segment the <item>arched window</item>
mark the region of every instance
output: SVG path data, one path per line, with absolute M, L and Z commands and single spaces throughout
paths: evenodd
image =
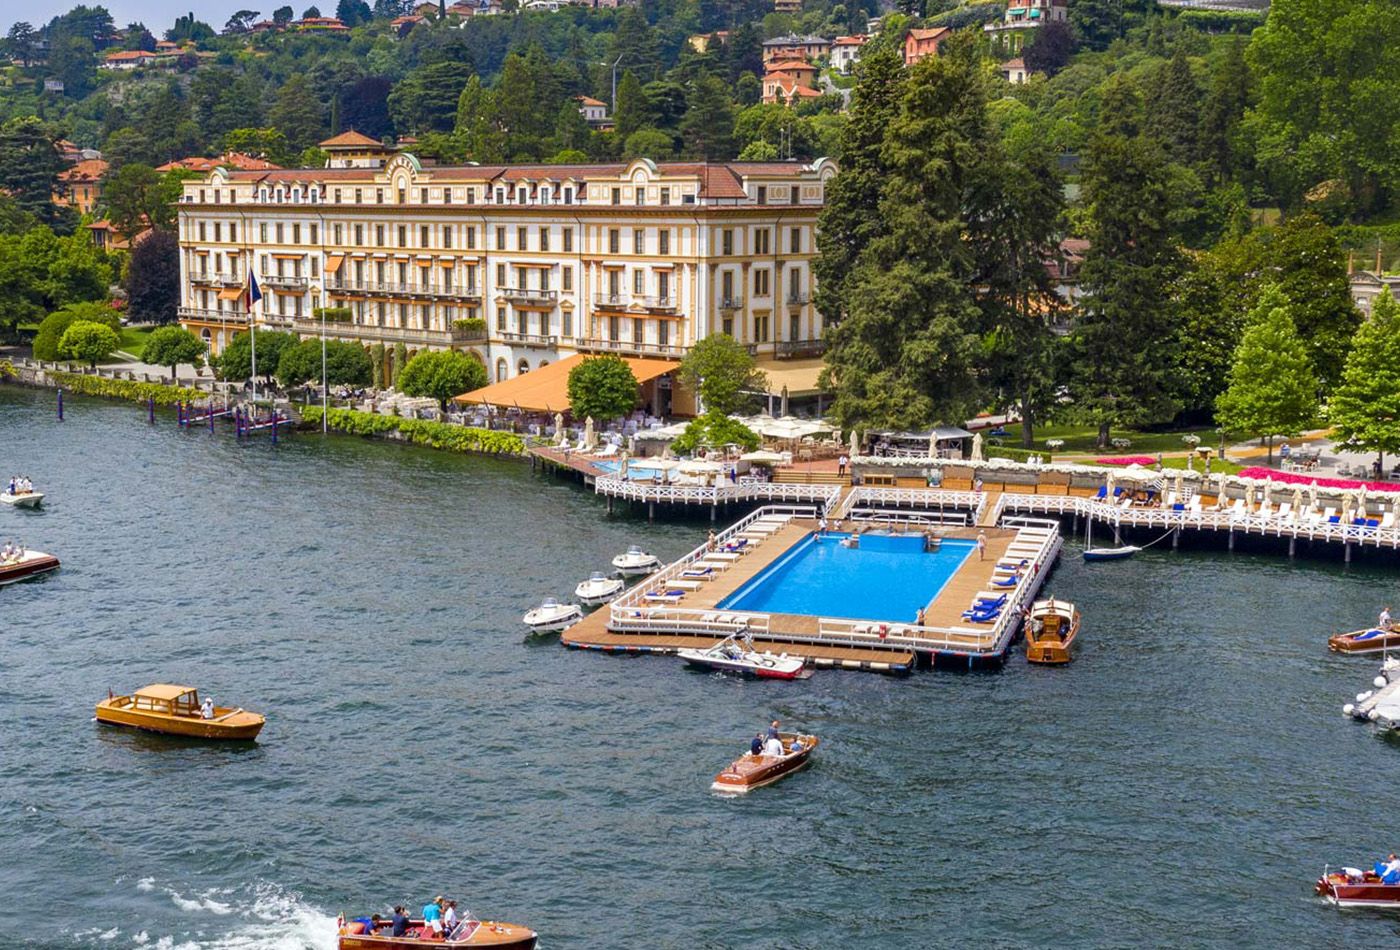
M 530 370 L 530 368 L 527 360 L 521 359 L 519 362 L 517 369 L 518 375 L 522 375 L 527 374 Z
M 496 373 L 497 381 L 500 382 L 507 380 L 509 371 L 507 362 L 504 358 L 500 358 L 497 362 Z

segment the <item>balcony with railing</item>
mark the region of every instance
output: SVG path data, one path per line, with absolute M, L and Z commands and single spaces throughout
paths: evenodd
M 737 310 L 744 308 L 744 299 L 742 295 L 722 295 L 719 306 L 721 310 Z
M 546 335 L 509 332 L 498 333 L 499 340 L 513 345 L 535 347 L 553 348 L 558 346 L 558 337 Z
M 324 333 L 329 338 L 344 340 L 372 342 L 402 342 L 412 344 L 445 346 L 481 343 L 486 340 L 486 331 L 482 328 L 466 328 L 453 326 L 445 330 L 416 327 L 401 327 L 328 320 L 323 322 L 314 318 L 297 318 L 292 321 L 292 329 L 303 336 L 316 337 Z
M 604 309 L 627 309 L 631 302 L 630 295 L 618 293 L 598 293 L 593 296 L 594 307 Z
M 231 286 L 241 286 L 243 282 L 237 275 L 205 272 L 190 274 L 189 281 L 193 284 L 222 287 Z
M 810 302 L 810 294 L 806 292 L 796 291 L 787 293 L 786 302 L 789 306 L 800 306 L 805 305 Z
M 308 278 L 303 276 L 281 275 L 272 274 L 263 276 L 259 282 L 267 287 L 297 290 L 305 290 L 309 285 Z
M 534 305 L 551 306 L 557 302 L 558 291 L 524 287 L 502 287 L 498 289 L 500 294 L 510 300 Z
M 177 312 L 178 319 L 212 323 L 221 323 L 240 326 L 248 326 L 249 314 L 245 312 L 232 312 L 209 309 L 180 307 Z
M 578 349 L 585 351 L 673 358 L 681 358 L 684 354 L 684 348 L 676 345 L 668 344 L 659 344 L 618 340 L 592 339 L 579 339 L 576 344 Z
M 634 301 L 645 309 L 652 311 L 675 311 L 678 306 L 677 298 L 673 295 L 634 295 Z

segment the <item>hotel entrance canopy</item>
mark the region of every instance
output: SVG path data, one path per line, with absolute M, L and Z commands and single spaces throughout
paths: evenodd
M 581 354 L 570 356 L 560 361 L 517 376 L 455 397 L 455 401 L 462 404 L 482 404 L 533 412 L 564 412 L 570 409 L 567 393 L 568 376 L 570 371 L 587 357 Z M 679 361 L 621 357 L 629 366 L 638 383 L 643 384 L 678 369 Z

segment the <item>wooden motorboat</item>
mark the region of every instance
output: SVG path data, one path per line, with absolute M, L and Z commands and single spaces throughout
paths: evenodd
M 821 740 L 816 736 L 791 733 L 779 733 L 785 751 L 783 756 L 756 755 L 746 752 L 715 777 L 710 788 L 714 791 L 730 794 L 741 794 L 771 784 L 808 765 L 811 757 Z M 799 739 L 801 743 L 800 749 L 793 752 L 794 744 Z
M 1029 662 L 1043 664 L 1062 664 L 1070 662 L 1082 618 L 1073 603 L 1052 599 L 1034 601 L 1024 627 L 1026 639 L 1026 655 Z
M 263 716 L 240 708 L 211 707 L 209 719 L 205 717 L 196 688 L 169 684 L 152 684 L 128 696 L 110 696 L 96 705 L 96 717 L 99 722 L 173 735 L 222 740 L 253 740 L 266 722 Z
M 625 585 L 623 579 L 608 577 L 602 572 L 593 572 L 589 579 L 577 585 L 575 592 L 581 603 L 585 605 L 595 606 L 607 603 L 622 593 Z
M 0 586 L 28 579 L 56 570 L 61 566 L 57 557 L 39 551 L 26 551 L 21 555 L 0 561 Z
M 0 492 L 0 501 L 13 507 L 36 508 L 40 506 L 44 497 L 43 493 L 31 490 L 12 493 L 7 490 Z
M 1142 547 L 1128 545 L 1111 548 L 1088 548 L 1083 551 L 1082 556 L 1085 561 L 1105 561 L 1126 559 L 1141 551 Z
M 1400 625 L 1393 623 L 1384 628 L 1377 626 L 1347 633 L 1342 633 L 1331 636 L 1328 641 L 1329 651 L 1350 654 L 1364 654 L 1400 649 Z
M 640 546 L 633 545 L 628 548 L 627 552 L 614 558 L 611 565 L 623 576 L 638 576 L 650 574 L 659 569 L 661 565 L 660 559 L 653 555 L 644 552 Z
M 534 632 L 545 632 L 562 631 L 580 620 L 583 615 L 581 608 L 574 604 L 563 604 L 553 598 L 547 598 L 540 606 L 526 612 L 522 618 L 523 623 Z
M 757 650 L 754 646 L 751 636 L 745 632 L 737 632 L 707 649 L 682 648 L 677 651 L 677 655 L 690 665 L 723 672 L 737 673 L 754 677 L 790 680 L 802 678 L 807 671 L 805 658 Z
M 1384 882 L 1382 872 L 1383 868 L 1379 863 L 1374 870 L 1366 871 L 1356 868 L 1345 867 L 1335 871 L 1326 869 L 1315 885 L 1315 892 L 1337 907 L 1367 907 L 1400 909 L 1400 879 L 1392 883 Z M 1386 877 L 1397 877 L 1393 874 Z
M 339 926 L 338 950 L 422 950 L 426 948 L 490 947 L 496 950 L 535 950 L 538 940 L 537 932 L 521 925 L 487 920 L 466 920 L 459 924 L 450 935 L 443 937 L 433 935 L 426 927 L 422 919 L 412 920 L 406 935 L 396 937 L 390 934 L 388 920 L 370 934 L 361 919 L 344 922 Z

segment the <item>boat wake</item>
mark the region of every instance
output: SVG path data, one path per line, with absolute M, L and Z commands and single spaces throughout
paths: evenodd
M 119 928 L 104 930 L 93 928 L 74 935 L 82 946 L 134 946 L 156 950 L 334 950 L 336 943 L 335 917 L 305 902 L 300 894 L 265 881 L 242 887 L 188 891 L 144 877 L 136 883 L 137 890 L 165 895 L 176 909 L 189 917 L 188 928 L 174 927 L 170 933 L 158 933 L 167 927 L 150 926 L 132 931 Z

